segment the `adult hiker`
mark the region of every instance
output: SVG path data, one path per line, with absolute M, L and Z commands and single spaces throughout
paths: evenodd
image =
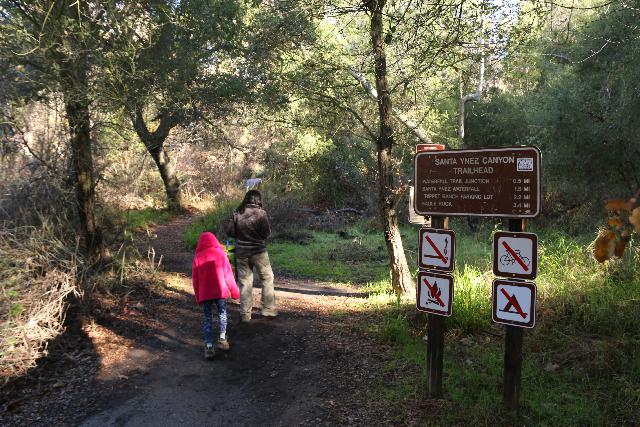
M 205 359 L 212 359 L 215 353 L 212 330 L 212 309 L 213 305 L 217 306 L 219 321 L 219 336 L 215 348 L 225 351 L 230 349 L 226 334 L 227 326 L 227 316 L 226 299 L 231 296 L 236 300 L 239 296 L 239 291 L 228 259 L 223 249 L 214 234 L 205 231 L 200 236 L 198 241 L 192 269 L 192 281 L 196 302 L 203 305 L 205 319 L 204 321 Z
M 235 237 L 236 243 L 235 251 L 238 283 L 240 288 L 241 322 L 247 322 L 251 320 L 253 304 L 253 272 L 255 268 L 262 286 L 261 303 L 261 314 L 266 317 L 277 317 L 276 301 L 274 289 L 274 276 L 270 263 L 265 240 L 270 236 L 271 231 L 266 212 L 263 208 L 261 193 L 256 190 L 248 190 L 240 206 L 236 209 L 226 225 L 225 230 L 229 236 Z

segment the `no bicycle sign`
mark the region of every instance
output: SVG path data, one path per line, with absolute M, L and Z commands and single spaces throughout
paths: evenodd
M 493 245 L 493 273 L 497 276 L 502 276 L 525 279 L 534 279 L 537 274 L 537 247 L 538 239 L 536 234 L 532 233 L 499 231 L 494 234 Z

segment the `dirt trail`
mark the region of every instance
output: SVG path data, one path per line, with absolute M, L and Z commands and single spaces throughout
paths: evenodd
M 202 353 L 202 315 L 193 298 L 190 281 L 192 253 L 183 249 L 183 233 L 191 218 L 183 217 L 169 224 L 158 227 L 153 245 L 157 255 L 162 255 L 165 268 L 166 291 L 151 319 L 143 319 L 130 329 L 129 336 L 133 343 L 120 363 L 112 367 L 111 374 L 126 382 L 126 387 L 117 387 L 98 401 L 98 410 L 83 420 L 81 426 L 233 425 L 321 425 L 369 424 L 367 414 L 356 401 L 376 378 L 369 369 L 372 353 L 365 340 L 357 345 L 351 338 L 334 333 L 350 322 L 344 315 L 339 328 L 329 311 L 336 307 L 350 307 L 362 294 L 357 289 L 284 278 L 276 275 L 276 289 L 280 314 L 276 320 L 263 319 L 255 307 L 251 325 L 240 324 L 238 306 L 231 303 L 229 319 L 229 338 L 232 348 L 230 352 L 220 355 L 213 361 L 204 361 Z M 255 289 L 254 297 L 259 308 L 259 290 Z

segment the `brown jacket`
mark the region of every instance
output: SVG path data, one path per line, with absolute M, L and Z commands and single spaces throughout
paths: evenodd
M 271 232 L 270 226 L 266 212 L 257 205 L 248 204 L 243 213 L 234 212 L 225 227 L 226 234 L 236 239 L 236 256 L 239 258 L 246 258 L 266 251 L 266 239 L 270 236 Z

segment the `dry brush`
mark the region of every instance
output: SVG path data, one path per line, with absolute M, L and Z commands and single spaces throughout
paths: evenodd
M 3 383 L 25 373 L 34 366 L 38 358 L 47 354 L 47 343 L 58 335 L 63 329 L 64 319 L 68 297 L 78 291 L 77 283 L 78 277 L 84 273 L 84 263 L 78 258 L 76 242 L 62 240 L 56 232 L 55 227 L 49 223 L 36 227 L 13 227 L 4 226 L 0 228 L 0 375 Z

